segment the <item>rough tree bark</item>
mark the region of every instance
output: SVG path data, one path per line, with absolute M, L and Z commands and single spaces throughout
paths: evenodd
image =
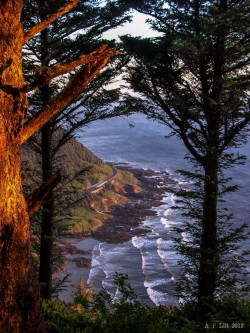
M 99 51 L 96 61 L 90 62 L 69 84 L 60 94 L 39 113 L 35 120 L 30 120 L 24 127 L 24 121 L 27 116 L 28 105 L 26 95 L 23 90 L 24 84 L 21 55 L 22 47 L 27 40 L 44 29 L 52 22 L 52 18 L 25 33 L 22 27 L 20 19 L 23 4 L 23 0 L 3 0 L 0 7 L 0 99 L 0 273 L 0 332 L 44 332 L 40 300 L 39 284 L 32 268 L 30 244 L 30 225 L 27 204 L 23 195 L 20 160 L 21 144 L 33 133 L 47 122 L 55 113 L 60 111 L 71 100 L 81 93 L 90 81 L 116 52 L 108 49 Z M 72 1 L 60 11 L 61 15 L 77 4 L 78 0 Z M 54 20 L 59 16 L 54 15 Z M 79 84 L 75 88 L 74 83 Z M 55 110 L 50 109 L 54 106 Z
M 1 31 L 0 36 L 0 66 L 2 70 L 0 93 L 0 213 L 0 263 L 1 267 L 0 284 L 0 332 L 19 332 L 25 328 L 27 332 L 43 332 L 43 325 L 40 301 L 39 285 L 32 269 L 30 250 L 29 219 L 26 202 L 22 192 L 22 186 L 20 160 L 20 154 L 22 126 L 28 107 L 26 95 L 22 93 L 23 80 L 21 56 L 24 34 L 20 21 L 22 6 L 22 1 L 5 1 L 1 3 L 0 18 Z M 5 64 L 9 65 L 4 71 Z

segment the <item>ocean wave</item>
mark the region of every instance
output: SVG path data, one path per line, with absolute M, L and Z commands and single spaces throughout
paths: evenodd
M 165 269 L 169 272 L 169 266 L 165 259 L 165 251 L 162 251 L 161 248 L 161 244 L 163 241 L 163 239 L 162 238 L 158 238 L 157 243 L 157 250 L 158 254 L 161 259 L 161 260 L 164 265 Z
M 98 244 L 93 248 L 92 255 L 91 268 L 89 273 L 89 277 L 87 283 L 91 283 L 89 282 L 94 281 L 96 275 L 98 275 L 99 271 L 99 264 L 97 260 L 96 261 L 96 257 L 100 255 L 99 244 Z
M 154 289 L 152 283 L 145 281 L 144 284 L 145 288 L 147 288 L 147 292 L 149 297 L 156 306 L 163 305 L 167 305 L 168 303 L 168 294 L 165 292 L 161 292 Z
M 137 167 L 138 165 L 138 163 L 136 162 L 132 162 L 127 160 L 121 159 L 117 158 L 119 159 L 113 160 L 115 159 L 112 159 L 112 163 L 116 164 L 117 166 L 121 165 L 119 166 L 125 166 L 123 165 L 127 166 L 132 167 Z
M 149 267 L 148 263 L 147 262 L 148 259 L 147 256 L 150 255 L 150 252 L 146 250 L 145 252 L 145 248 L 149 248 L 146 246 L 148 245 L 150 241 L 149 242 L 146 238 L 134 236 L 132 239 L 132 242 L 133 246 L 137 248 L 140 252 L 142 260 L 142 271 L 144 275 L 147 275 L 147 270 Z

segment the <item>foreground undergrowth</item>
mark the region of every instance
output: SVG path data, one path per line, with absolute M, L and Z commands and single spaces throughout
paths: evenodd
M 210 313 L 207 314 L 206 318 L 201 319 L 197 317 L 197 308 L 195 304 L 187 304 L 179 309 L 165 306 L 151 307 L 139 302 L 138 298 L 127 281 L 128 277 L 121 274 L 116 274 L 114 281 L 119 291 L 119 298 L 112 298 L 110 294 L 104 289 L 96 294 L 91 285 L 84 287 L 81 280 L 77 292 L 73 294 L 73 300 L 70 304 L 57 300 L 47 302 L 43 302 L 43 308 L 47 332 L 74 333 L 82 332 L 95 333 L 156 333 L 181 332 L 185 333 L 198 332 L 246 332 L 249 328 L 249 317 L 250 301 L 229 298 L 217 303 Z

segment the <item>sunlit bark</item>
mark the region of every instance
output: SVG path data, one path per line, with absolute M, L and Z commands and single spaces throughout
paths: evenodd
M 20 157 L 21 137 L 23 120 L 27 112 L 27 96 L 21 92 L 23 81 L 21 54 L 23 43 L 23 30 L 19 20 L 22 8 L 22 1 L 15 1 L 5 1 L 1 3 L 0 18 L 1 33 L 0 38 L 0 67 L 4 68 L 6 64 L 10 64 L 3 72 L 1 76 L 0 97 L 0 271 L 0 332 L 20 332 L 22 327 L 27 332 L 43 332 L 43 325 L 40 304 L 39 286 L 32 270 L 30 248 L 29 219 L 26 202 L 22 192 Z
M 23 0 L 5 0 L 0 3 L 0 25 L 1 29 L 0 36 L 0 273 L 0 332 L 34 332 L 39 333 L 44 331 L 40 300 L 39 285 L 31 264 L 30 231 L 30 224 L 27 204 L 23 195 L 20 159 L 21 149 L 21 143 L 41 127 L 55 114 L 64 108 L 80 94 L 91 80 L 116 52 L 111 50 L 104 51 L 104 55 L 78 71 L 76 75 L 62 92 L 48 103 L 37 116 L 31 119 L 23 126 L 27 113 L 28 105 L 26 95 L 23 89 L 24 85 L 21 53 L 24 43 L 30 38 L 48 26 L 51 22 L 74 6 L 79 1 L 72 1 L 57 14 L 51 16 L 45 23 L 41 23 L 24 34 L 20 19 L 23 4 Z M 29 204 L 30 212 L 37 206 L 39 201 L 35 200 L 33 195 L 33 204 Z

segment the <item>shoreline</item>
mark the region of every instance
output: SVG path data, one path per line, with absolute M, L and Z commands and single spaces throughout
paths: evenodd
M 54 277 L 59 278 L 63 278 L 66 274 L 70 273 L 70 283 L 66 286 L 65 290 L 62 290 L 59 294 L 59 298 L 64 301 L 68 302 L 72 302 L 72 292 L 76 291 L 81 277 L 83 280 L 83 285 L 86 286 L 88 281 L 91 268 L 92 257 L 92 253 L 93 249 L 99 242 L 91 237 L 80 240 L 81 239 L 76 239 L 64 237 L 63 242 L 67 243 L 69 251 L 65 256 L 67 262 L 59 273 L 55 274 Z M 81 257 L 88 261 L 91 264 L 83 265 L 79 265 L 75 259 L 79 258 L 80 253 Z M 84 257 L 81 256 L 84 254 Z
M 55 272 L 55 276 L 61 278 L 69 271 L 72 273 L 71 280 L 71 284 L 78 285 L 80 277 L 83 277 L 83 282 L 85 286 L 90 275 L 93 247 L 101 242 L 106 242 L 114 244 L 118 244 L 126 242 L 130 240 L 135 236 L 141 236 L 151 231 L 143 226 L 142 224 L 148 216 L 157 216 L 157 211 L 153 209 L 165 204 L 162 201 L 166 191 L 174 189 L 171 185 L 176 183 L 167 172 L 161 172 L 148 169 L 133 168 L 127 165 L 116 164 L 116 167 L 121 170 L 125 170 L 131 172 L 139 181 L 139 185 L 142 191 L 135 192 L 133 185 L 127 185 L 126 192 L 122 194 L 129 199 L 129 203 L 110 206 L 107 213 L 113 217 L 105 220 L 102 226 L 91 234 L 81 233 L 66 235 L 61 240 L 59 244 L 63 257 L 59 265 L 59 269 Z M 60 298 L 66 301 L 71 301 L 71 294 L 74 289 L 70 288 L 60 294 Z
M 104 241 L 110 243 L 121 243 L 129 241 L 132 237 L 142 235 L 150 231 L 149 230 L 140 226 L 145 219 L 149 216 L 154 216 L 158 214 L 154 209 L 164 204 L 162 200 L 166 192 L 173 188 L 170 185 L 175 183 L 167 172 L 160 172 L 149 169 L 143 169 L 135 168 L 125 165 L 121 165 L 115 165 L 118 169 L 131 172 L 135 178 L 139 180 L 139 186 L 143 189 L 140 191 L 135 193 L 133 186 L 127 185 L 126 192 L 122 194 L 129 199 L 128 203 L 121 205 L 114 205 L 109 207 L 109 211 L 107 213 L 113 217 L 104 221 L 103 225 L 91 234 L 91 237 L 100 241 Z
M 126 185 L 126 192 L 121 194 L 124 196 L 130 201 L 124 204 L 111 205 L 108 211 L 102 212 L 113 216 L 110 218 L 105 220 L 102 226 L 92 232 L 85 233 L 85 232 L 64 235 L 69 239 L 84 239 L 89 237 L 101 241 L 111 243 L 122 243 L 130 240 L 133 236 L 145 234 L 149 230 L 139 227 L 142 222 L 149 216 L 154 216 L 158 213 L 154 209 L 163 204 L 162 201 L 166 191 L 173 190 L 172 184 L 176 184 L 176 181 L 170 178 L 170 174 L 164 171 L 155 171 L 151 169 L 134 168 L 123 164 L 114 164 L 118 169 L 131 172 L 139 181 L 139 186 L 141 187 L 141 191 L 135 192 L 133 185 Z

